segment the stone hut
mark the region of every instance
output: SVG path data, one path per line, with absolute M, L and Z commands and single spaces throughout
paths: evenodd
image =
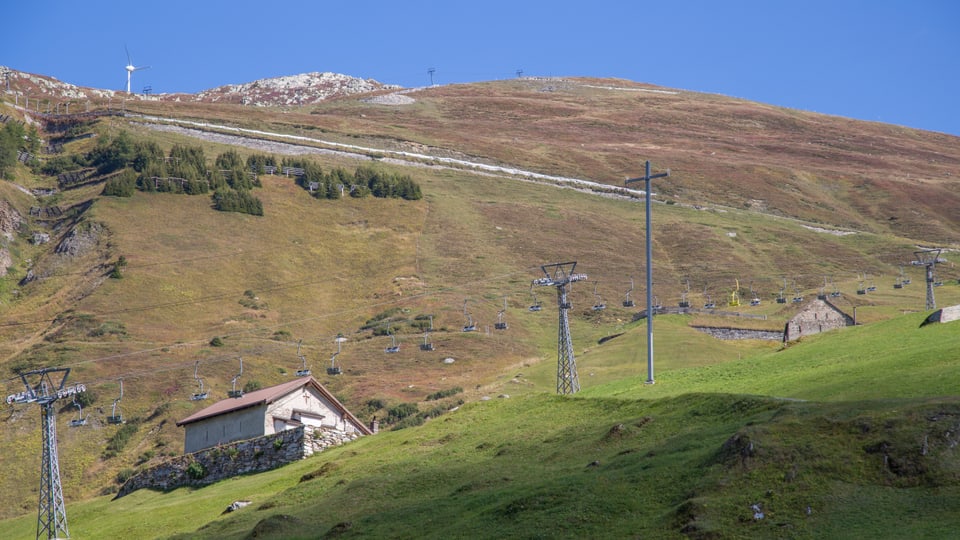
M 346 435 L 370 435 L 372 431 L 347 410 L 330 392 L 311 376 L 306 376 L 278 385 L 248 393 L 236 398 L 227 398 L 201 410 L 176 423 L 185 428 L 185 454 L 229 443 L 269 435 L 302 426 L 313 430 L 340 432 Z
M 817 298 L 806 303 L 796 315 L 788 321 L 785 327 L 783 339 L 785 343 L 802 337 L 853 325 L 855 320 L 825 298 Z

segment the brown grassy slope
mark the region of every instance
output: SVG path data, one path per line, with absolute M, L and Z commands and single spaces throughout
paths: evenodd
M 270 339 L 278 329 L 302 338 L 312 367 L 322 374 L 333 348 L 330 338 L 339 331 L 352 337 L 339 358 L 348 376 L 322 379 L 353 408 L 370 397 L 415 401 L 434 391 L 455 386 L 477 391 L 511 367 L 556 357 L 556 314 L 550 289 L 540 293 L 547 308 L 539 318 L 525 312 L 529 283 L 542 263 L 578 259 L 612 309 L 592 313 L 593 283 L 576 287 L 572 293 L 577 347 L 590 346 L 633 313 L 616 307 L 631 274 L 641 281 L 643 205 L 462 172 L 398 168 L 422 184 L 426 198 L 415 203 L 377 200 L 316 201 L 283 178 L 266 178 L 255 194 L 263 200 L 267 216 L 260 218 L 211 211 L 208 198 L 138 193 L 131 199 L 98 199 L 87 217 L 108 226 L 105 250 L 63 268 L 59 275 L 24 288 L 20 301 L 3 309 L 4 322 L 51 318 L 72 309 L 75 314 L 52 325 L 4 328 L 5 343 L 40 363 L 74 366 L 73 380 L 91 384 L 107 414 L 119 375 L 126 377 L 125 413 L 147 419 L 166 403 L 169 408 L 145 424 L 121 457 L 99 461 L 100 449 L 117 428 L 103 424 L 104 412 L 95 411 L 90 433 L 65 435 L 64 459 L 76 459 L 64 474 L 70 499 L 96 492 L 148 450 L 177 452 L 183 434 L 171 424 L 201 406 L 186 399 L 193 389 L 192 366 L 200 358 L 209 387 L 222 398 L 241 354 L 245 360 L 245 381 L 282 382 L 298 367 L 293 342 Z M 629 104 L 672 106 L 678 115 L 698 102 L 740 103 L 715 96 L 646 94 L 593 89 L 570 83 L 545 92 L 541 81 L 508 82 L 429 89 L 417 94 L 419 101 L 409 108 L 375 106 L 348 99 L 298 114 L 238 107 L 190 106 L 182 114 L 302 132 L 320 137 L 403 148 L 429 145 L 546 172 L 618 182 L 621 170 L 637 174 L 645 156 L 675 171 L 657 191 L 680 202 L 712 202 L 709 196 L 743 209 L 735 189 L 751 188 L 752 208 L 797 209 L 864 229 L 897 232 L 896 236 L 861 235 L 840 237 L 810 231 L 792 222 L 751 212 L 656 205 L 655 288 L 665 304 L 675 304 L 687 276 L 697 305 L 704 285 L 719 303 L 739 279 L 754 282 L 768 303 L 755 312 L 783 320 L 794 307 L 769 303 L 783 276 L 795 277 L 809 294 L 830 273 L 850 295 L 859 271 L 889 278 L 925 231 L 912 221 L 896 229 L 843 199 L 858 188 L 865 194 L 856 202 L 868 211 L 902 199 L 899 180 L 870 191 L 865 176 L 860 184 L 780 163 L 779 157 L 730 142 L 724 133 L 676 141 L 651 139 Z M 436 315 L 436 353 L 421 354 L 413 348 L 420 335 L 402 334 L 403 350 L 398 356 L 382 352 L 389 340 L 356 331 L 367 318 L 392 307 Z M 36 452 L 17 451 L 25 466 L 0 489 L 12 494 L 5 507 L 29 510 L 36 496 L 15 486 L 34 486 Z M 32 433 L 36 409 L 12 408 L 0 452 L 8 452 Z M 510 328 L 505 334 L 461 334 L 463 300 L 480 326 L 491 326 L 507 294 Z M 108 280 L 91 294 L 87 286 L 103 278 L 101 264 L 122 254 L 130 261 L 122 280 Z M 875 309 L 919 309 L 923 302 L 919 287 Z M 94 336 L 77 314 L 91 314 L 94 324 L 121 324 L 126 334 Z M 746 104 L 779 118 L 833 119 Z M 73 189 L 61 195 L 63 204 L 76 204 L 95 194 Z M 253 310 L 240 304 L 250 289 L 265 306 Z M 729 172 L 693 183 L 690 170 Z M 226 336 L 224 349 L 206 346 L 213 335 Z M 322 157 L 322 167 L 358 163 Z M 163 144 L 198 141 L 157 135 Z M 160 104 L 171 114 L 183 112 L 174 104 Z M 544 376 L 540 390 L 550 391 L 553 381 Z M 457 358 L 452 366 L 440 363 L 445 355 Z M 224 148 L 207 145 L 210 158 Z M 608 357 L 601 345 L 590 353 Z M 865 128 L 901 129 L 860 123 Z M 736 117 L 715 120 L 717 128 Z M 779 182 L 789 170 L 790 186 Z
M 355 99 L 338 99 L 302 112 L 273 115 L 263 110 L 193 106 L 175 112 L 170 104 L 136 103 L 135 108 L 227 120 L 300 132 L 334 140 L 338 138 L 386 147 L 411 149 L 410 142 L 458 152 L 481 160 L 512 165 L 544 173 L 578 177 L 621 186 L 625 177 L 641 175 L 644 159 L 674 172 L 669 181 L 657 183 L 659 195 L 686 203 L 747 207 L 826 224 L 893 234 L 930 242 L 957 242 L 960 220 L 956 175 L 960 165 L 960 138 L 943 134 L 788 109 L 716 95 L 691 92 L 659 93 L 665 89 L 621 80 L 619 79 L 514 80 L 436 87 L 408 93 L 418 101 L 412 105 L 391 106 L 362 103 Z

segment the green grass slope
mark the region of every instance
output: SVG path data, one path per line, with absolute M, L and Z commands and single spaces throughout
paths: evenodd
M 949 323 L 918 328 L 919 316 L 904 316 L 890 322 L 818 336 L 781 350 L 719 365 L 664 370 L 657 386 L 632 386 L 619 382 L 589 388 L 573 398 L 545 393 L 475 402 L 420 427 L 378 434 L 271 472 L 233 479 L 200 489 L 180 489 L 166 494 L 140 491 L 113 502 L 106 497 L 67 505 L 74 538 L 166 538 L 481 537 L 625 537 L 702 538 L 943 537 L 960 524 L 955 508 L 960 500 L 960 399 L 932 383 L 928 373 L 937 371 L 956 388 L 957 332 Z M 31 538 L 36 520 L 28 516 L 0 522 L 10 538 Z M 827 347 L 845 358 L 845 368 L 817 378 Z M 235 499 L 253 503 L 235 514 L 223 515 L 222 510 Z M 896 370 L 896 389 L 874 373 Z M 718 380 L 729 383 L 739 378 L 750 380 L 718 390 Z
M 807 337 L 788 346 L 701 367 L 690 368 L 678 367 L 676 360 L 685 350 L 661 349 L 658 355 L 655 350 L 656 385 L 644 385 L 645 377 L 621 378 L 611 383 L 584 388 L 583 395 L 634 398 L 655 398 L 674 396 L 692 391 L 759 395 L 818 401 L 851 401 L 890 398 L 917 398 L 931 396 L 955 396 L 960 385 L 960 335 L 956 324 L 933 324 L 920 327 L 926 314 L 912 314 L 880 322 Z M 645 374 L 645 332 L 638 342 L 643 348 L 637 367 Z
M 105 232 L 98 249 L 80 258 L 60 260 L 49 245 L 27 247 L 37 269 L 49 264 L 55 271 L 20 289 L 17 299 L 3 306 L 2 346 L 6 367 L 71 366 L 71 381 L 86 383 L 97 395 L 89 430 L 67 429 L 73 411 L 65 403 L 60 418 L 65 495 L 70 502 L 115 489 L 117 474 L 152 463 L 182 448 L 182 433 L 170 426 L 202 405 L 187 400 L 195 388 L 191 369 L 199 359 L 207 387 L 223 398 L 242 355 L 246 381 L 274 384 L 287 380 L 298 366 L 295 340 L 301 338 L 311 366 L 320 373 L 335 349 L 331 338 L 341 331 L 351 339 L 338 358 L 349 376 L 322 380 L 353 409 L 362 412 L 366 399 L 415 402 L 436 391 L 460 385 L 469 401 L 484 395 L 537 393 L 555 388 L 556 320 L 554 290 L 538 290 L 546 310 L 530 314 L 530 283 L 544 263 L 577 259 L 593 283 L 572 290 L 574 332 L 584 388 L 640 373 L 643 332 L 629 322 L 635 312 L 618 305 L 632 275 L 640 284 L 643 229 L 642 204 L 462 171 L 377 165 L 413 175 L 426 192 L 423 201 L 353 200 L 317 201 L 284 177 L 265 177 L 255 193 L 264 202 L 265 217 L 214 212 L 207 197 L 138 192 L 131 198 L 98 197 L 99 186 L 63 191 L 48 203 L 78 209 L 59 230 L 97 223 Z M 866 317 L 877 314 L 879 320 L 924 303 L 920 287 L 859 298 L 852 295 L 855 273 L 866 268 L 888 278 L 913 248 L 901 238 L 864 233 L 850 236 L 827 235 L 794 222 L 745 211 L 713 211 L 675 205 L 655 206 L 657 292 L 666 305 L 676 302 L 688 276 L 692 283 L 691 302 L 702 303 L 702 286 L 722 300 L 737 280 L 754 285 L 766 303 L 743 312 L 768 318 L 747 323 L 734 318 L 696 315 L 697 324 L 752 324 L 776 329 L 796 308 L 771 302 L 783 275 L 802 276 L 809 288 L 830 274 Z M 35 407 L 12 407 L 0 439 L 0 450 L 24 464 L 0 479 L 0 517 L 32 512 L 39 447 Z M 771 348 L 771 343 L 723 343 L 690 330 L 682 319 L 662 326 L 657 351 L 683 350 L 686 354 L 663 360 L 663 369 L 713 364 Z M 427 355 L 415 349 L 421 335 L 408 329 L 398 336 L 405 347 L 398 356 L 382 354 L 389 340 L 359 329 L 367 319 L 396 308 L 402 318 L 434 314 L 436 351 Z M 119 431 L 105 422 L 121 376 L 125 378 L 124 414 L 142 421 L 125 450 L 107 459 L 102 449 Z M 508 332 L 461 334 L 463 301 L 482 328 L 491 326 L 506 296 Z M 230 147 L 129 126 L 123 128 L 162 145 L 202 143 L 209 158 Z M 355 159 L 317 157 L 322 167 L 357 167 Z M 27 271 L 22 260 L 2 283 L 12 290 Z M 121 254 L 128 261 L 119 280 L 104 277 Z M 592 312 L 594 285 L 608 302 L 608 311 Z M 116 119 L 100 128 L 115 134 L 122 124 Z M 6 380 L 7 394 L 19 391 L 19 380 Z M 224 347 L 210 347 L 213 336 L 223 337 Z M 626 330 L 625 335 L 598 345 L 601 339 Z M 917 269 L 907 268 L 917 283 Z

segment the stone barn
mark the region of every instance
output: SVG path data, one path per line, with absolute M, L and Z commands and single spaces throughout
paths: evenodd
M 300 426 L 352 436 L 373 434 L 371 430 L 360 421 L 312 376 L 306 376 L 278 385 L 247 393 L 238 398 L 228 398 L 213 404 L 176 423 L 185 428 L 185 452 L 190 453 L 227 443 L 269 435 Z
M 798 313 L 788 321 L 785 327 L 783 341 L 788 342 L 807 336 L 852 325 L 855 323 L 853 319 L 828 300 L 821 298 L 817 298 L 804 305 Z

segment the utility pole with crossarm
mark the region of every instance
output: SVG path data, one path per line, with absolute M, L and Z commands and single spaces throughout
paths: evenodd
M 654 384 L 653 320 L 652 279 L 652 247 L 651 224 L 651 201 L 650 180 L 669 176 L 669 169 L 665 172 L 651 175 L 651 164 L 649 160 L 645 162 L 645 176 L 626 180 L 626 184 L 642 180 L 645 182 L 644 192 L 645 196 L 646 230 L 646 300 L 647 338 L 647 364 L 648 378 L 645 384 Z

